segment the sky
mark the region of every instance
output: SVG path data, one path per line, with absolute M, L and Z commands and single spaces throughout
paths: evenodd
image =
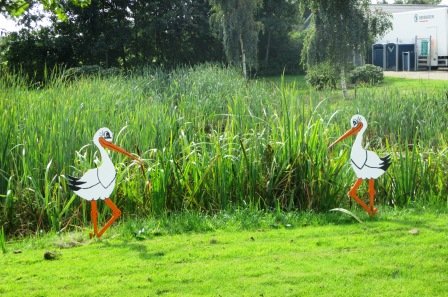
M 8 19 L 4 17 L 4 16 L 0 14 L 0 30 L 4 30 L 8 32 L 16 31 L 20 30 L 20 27 L 17 26 L 14 20 Z M 448 5 L 448 0 L 442 0 L 440 4 L 447 5 Z M 372 3 L 382 2 L 383 1 L 377 0 L 371 0 Z M 389 3 L 393 3 L 395 1 L 391 0 L 388 0 Z
M 1 30 L 12 31 L 14 29 L 15 25 L 15 23 L 13 21 L 7 20 L 4 16 L 0 14 L 0 28 Z
M 22 28 L 21 27 L 17 25 L 15 20 L 11 17 L 6 18 L 4 15 L 0 14 L 0 31 L 4 31 L 11 32 L 18 31 Z M 38 25 L 42 25 L 49 24 L 49 21 L 44 19 L 42 22 L 38 22 Z M 43 8 L 40 4 L 40 7 L 34 8 L 32 9 L 39 12 L 43 12 Z
M 12 31 L 16 31 L 17 29 L 14 21 L 7 19 L 2 15 L 0 13 L 0 30 L 4 30 L 9 32 Z

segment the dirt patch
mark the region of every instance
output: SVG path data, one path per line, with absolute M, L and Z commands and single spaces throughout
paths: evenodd
M 410 72 L 404 71 L 397 72 L 395 71 L 384 71 L 384 76 L 393 77 L 405 78 L 416 79 L 421 79 L 442 80 L 448 80 L 448 69 L 443 69 L 443 70 L 421 71 L 408 71 Z

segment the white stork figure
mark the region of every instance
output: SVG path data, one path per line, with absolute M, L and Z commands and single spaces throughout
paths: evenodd
M 107 128 L 101 128 L 94 134 L 93 141 L 99 150 L 101 155 L 101 163 L 97 168 L 88 170 L 82 177 L 78 178 L 67 176 L 69 187 L 80 197 L 91 202 L 91 217 L 94 228 L 94 232 L 90 233 L 90 237 L 97 236 L 99 239 L 105 231 L 111 226 L 114 221 L 120 217 L 121 212 L 115 204 L 109 198 L 112 193 L 113 192 L 116 180 L 116 171 L 112 162 L 105 148 L 108 148 L 121 153 L 135 160 L 139 160 L 139 159 L 122 148 L 112 143 L 113 133 Z M 99 199 L 104 200 L 106 204 L 112 211 L 112 216 L 102 229 L 98 231 L 97 220 L 98 220 L 97 207 L 96 201 Z
M 335 144 L 351 135 L 356 135 L 355 141 L 352 147 L 350 156 L 351 158 L 351 165 L 358 179 L 348 193 L 348 196 L 352 197 L 370 216 L 374 216 L 378 210 L 374 206 L 375 189 L 374 188 L 374 180 L 383 175 L 390 165 L 391 164 L 390 155 L 380 158 L 376 153 L 367 150 L 362 147 L 363 134 L 367 128 L 367 120 L 361 115 L 354 115 L 351 119 L 351 128 L 329 146 L 330 150 Z M 357 191 L 364 178 L 369 180 L 369 188 L 368 190 L 370 198 L 370 203 L 368 207 L 357 195 Z

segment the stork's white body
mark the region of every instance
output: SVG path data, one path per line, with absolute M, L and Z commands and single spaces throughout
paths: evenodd
M 358 178 L 367 179 L 376 179 L 385 173 L 384 166 L 384 162 L 376 153 L 367 150 L 362 147 L 362 139 L 364 131 L 362 129 L 357 135 L 351 151 L 351 160 L 350 164 Z
M 80 185 L 80 189 L 73 192 L 82 198 L 89 201 L 92 200 L 96 200 L 100 199 L 103 200 L 110 197 L 113 191 L 115 186 L 116 176 L 116 171 L 113 164 L 108 156 L 106 158 L 102 157 L 102 164 L 96 168 L 88 170 L 79 180 L 79 182 L 84 182 L 84 184 Z

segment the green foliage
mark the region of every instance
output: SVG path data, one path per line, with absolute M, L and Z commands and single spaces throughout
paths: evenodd
M 315 66 L 310 67 L 307 71 L 306 80 L 309 85 L 313 87 L 317 90 L 330 89 L 335 89 L 338 81 L 339 81 L 339 74 L 335 67 L 329 62 L 325 62 L 319 64 Z
M 55 32 L 49 28 L 42 28 L 40 31 L 34 31 L 24 30 L 12 33 L 5 37 L 0 46 L 0 61 L 5 71 L 23 76 L 29 81 L 34 83 L 41 84 L 49 80 L 51 76 L 60 74 L 61 70 L 65 67 L 70 67 L 75 65 L 73 49 L 68 40 L 65 36 L 60 36 Z
M 29 1 L 21 0 L 16 0 L 18 1 L 12 0 L 5 0 L 0 2 L 0 11 L 4 13 L 5 12 L 9 13 L 12 16 L 16 17 L 23 14 L 29 7 L 31 5 L 27 2 Z
M 49 0 L 2 0 L 0 3 L 0 13 L 6 13 L 11 16 L 18 17 L 22 15 L 32 7 L 38 5 L 38 4 L 42 5 L 44 9 L 53 13 L 57 16 L 59 20 L 67 21 L 67 16 L 64 7 L 67 3 L 65 1 L 57 0 L 47 1 Z M 86 7 L 91 4 L 91 0 L 70 0 L 71 4 L 81 7 Z
M 376 66 L 369 64 L 365 64 L 367 65 L 360 66 L 355 68 L 351 71 L 349 76 L 350 78 L 350 82 L 353 84 L 361 84 L 359 83 L 374 85 L 382 83 L 384 79 L 383 71 L 381 67 Z

